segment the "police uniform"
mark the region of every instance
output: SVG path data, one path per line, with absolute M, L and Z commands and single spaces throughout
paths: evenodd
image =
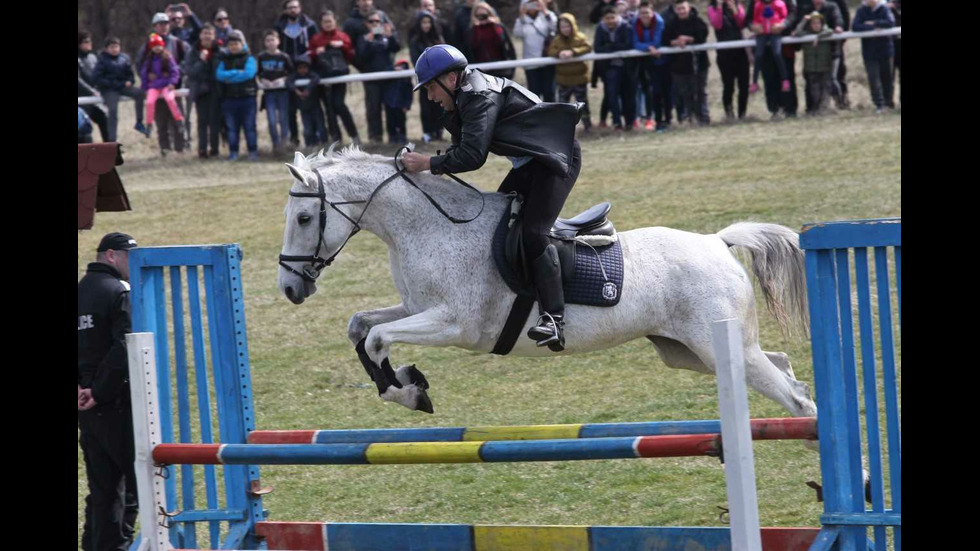
M 136 490 L 133 435 L 125 335 L 131 331 L 129 285 L 114 267 L 104 263 L 95 262 L 88 265 L 86 274 L 78 284 L 78 353 L 77 382 L 82 389 L 90 389 L 97 405 L 89 410 L 78 412 L 79 440 L 83 453 L 90 492 L 86 499 L 85 523 L 82 539 L 82 548 L 87 551 L 127 549 L 133 535 L 136 516 Z M 126 250 L 135 246 L 135 240 L 123 234 L 109 234 L 104 239 L 98 250 Z

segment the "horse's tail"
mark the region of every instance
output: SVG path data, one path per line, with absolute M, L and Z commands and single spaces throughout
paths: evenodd
M 769 310 L 777 320 L 785 332 L 795 327 L 806 334 L 809 330 L 805 276 L 805 256 L 799 245 L 799 235 L 787 227 L 773 224 L 746 222 L 737 222 L 717 233 L 718 237 L 730 247 L 744 248 L 750 253 L 752 270 L 759 281 L 761 289 Z

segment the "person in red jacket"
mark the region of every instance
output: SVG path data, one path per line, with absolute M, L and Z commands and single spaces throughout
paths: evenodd
M 309 40 L 309 55 L 313 65 L 313 70 L 322 78 L 329 78 L 349 74 L 349 66 L 354 60 L 355 52 L 353 43 L 349 35 L 338 28 L 336 17 L 332 11 L 324 11 L 320 18 L 320 31 Z M 329 134 L 332 141 L 341 141 L 341 134 L 337 119 L 339 117 L 352 143 L 360 144 L 359 135 L 351 114 L 345 103 L 345 98 L 347 87 L 345 83 L 320 86 L 319 94 L 326 113 Z

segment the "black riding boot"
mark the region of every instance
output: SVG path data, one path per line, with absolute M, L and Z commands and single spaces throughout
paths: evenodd
M 563 334 L 564 320 L 564 300 L 561 277 L 561 268 L 556 246 L 548 245 L 544 252 L 531 262 L 531 273 L 538 297 L 540 316 L 536 326 L 531 328 L 527 333 L 528 337 L 537 342 L 537 346 L 547 346 L 551 351 L 558 352 L 564 350 L 565 339 Z

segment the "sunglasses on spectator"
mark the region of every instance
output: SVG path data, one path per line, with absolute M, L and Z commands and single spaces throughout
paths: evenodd
M 217 17 L 216 16 L 215 21 L 226 21 L 229 19 L 226 15 L 226 17 Z
M 371 20 L 367 20 L 368 23 L 380 23 L 380 19 L 369 19 Z

